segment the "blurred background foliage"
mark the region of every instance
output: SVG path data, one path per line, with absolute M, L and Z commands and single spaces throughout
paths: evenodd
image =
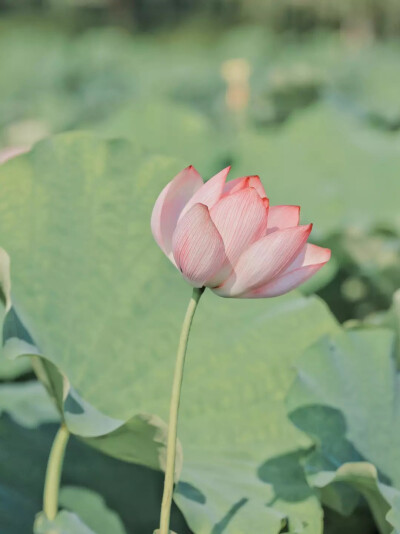
M 133 22 L 138 28 L 152 28 L 194 16 L 212 17 L 224 23 L 247 22 L 263 23 L 276 30 L 310 31 L 318 27 L 323 27 L 335 29 L 343 27 L 366 26 L 379 35 L 395 34 L 400 28 L 400 8 L 396 0 L 339 0 L 332 2 L 325 0 L 283 0 L 279 2 L 272 0 L 101 0 L 2 0 L 0 5 L 3 10 L 69 10 L 73 9 L 81 11 L 75 15 L 88 14 L 101 20 L 122 20 L 126 23 Z
M 146 195 L 136 210 L 143 218 L 131 231 L 146 235 L 148 212 L 159 190 L 182 165 L 194 164 L 206 179 L 225 165 L 232 165 L 232 175 L 260 174 L 272 203 L 300 203 L 304 222 L 314 221 L 313 241 L 333 249 L 332 261 L 300 290 L 306 295 L 318 294 L 334 315 L 297 295 L 281 302 L 286 314 L 282 320 L 280 304 L 264 304 L 271 325 L 251 337 L 252 364 L 244 396 L 257 389 L 264 334 L 273 337 L 275 326 L 291 320 L 292 334 L 286 345 L 276 342 L 276 355 L 269 355 L 270 381 L 254 415 L 255 422 L 248 440 L 265 450 L 257 428 L 264 409 L 268 414 L 263 428 L 268 436 L 264 482 L 273 485 L 271 524 L 281 524 L 281 532 L 319 533 L 318 525 L 303 526 L 322 511 L 310 482 L 303 477 L 304 451 L 313 444 L 303 420 L 298 426 L 306 434 L 295 433 L 285 414 L 284 402 L 299 354 L 290 351 L 291 342 L 301 351 L 323 334 L 335 332 L 336 320 L 346 329 L 369 330 L 381 327 L 392 330 L 396 357 L 399 362 L 400 201 L 400 3 L 396 0 L 114 0 L 0 0 L 0 163 L 15 150 L 25 150 L 55 134 L 69 133 L 38 144 L 33 153 L 6 164 L 0 174 L 5 193 L 0 203 L 1 240 L 16 261 L 16 292 L 44 344 L 63 364 L 71 358 L 69 371 L 100 410 L 108 404 L 100 385 L 97 391 L 72 354 L 62 356 L 68 340 L 59 319 L 72 320 L 73 301 L 65 308 L 63 284 L 82 272 L 84 262 L 76 261 L 60 284 L 54 261 L 60 242 L 64 250 L 74 251 L 76 242 L 101 263 L 103 239 L 114 254 L 126 229 L 119 218 L 126 219 L 132 206 L 120 189 Z M 56 415 L 48 410 L 44 396 L 37 389 L 28 359 L 11 361 L 1 358 L 0 431 L 6 445 L 0 448 L 0 489 L 7 497 L 0 509 L 0 529 L 10 534 L 25 532 L 40 504 L 40 490 Z M 66 465 L 64 500 L 69 510 L 85 515 L 82 499 L 87 503 L 85 522 L 101 534 L 100 514 L 108 528 L 141 534 L 156 526 L 154 516 L 161 494 L 160 474 L 104 456 L 74 438 Z M 86 284 L 94 265 L 86 261 L 86 279 L 80 280 L 82 294 L 90 294 L 73 331 L 87 335 L 97 348 L 95 309 L 103 309 L 101 278 L 112 280 L 114 265 L 105 261 L 93 284 Z M 375 525 L 364 499 L 345 514 L 340 506 L 325 507 L 325 533 L 376 534 Z M 97 172 L 100 188 L 110 174 L 119 181 L 102 193 L 117 200 L 112 208 L 104 201 L 104 232 L 94 236 L 90 217 L 91 199 L 100 193 L 84 187 Z M 176 296 L 165 341 L 173 346 L 186 286 L 175 291 L 176 272 L 160 276 L 160 291 Z M 142 286 L 135 287 L 136 307 L 150 340 L 152 332 L 146 300 L 154 273 L 167 269 L 159 256 L 157 270 L 139 273 Z M 137 404 L 166 416 L 157 394 L 148 395 L 156 381 L 135 390 Z M 188 448 L 188 480 L 212 495 L 213 483 L 191 470 L 198 457 Z M 213 343 L 225 358 L 230 384 L 242 377 L 240 368 L 230 376 L 229 351 L 224 351 L 224 342 L 235 337 L 225 329 Z M 188 485 L 176 499 L 189 524 L 197 524 L 197 502 L 183 497 Z M 116 328 L 128 318 L 130 264 L 120 262 L 127 280 L 118 297 L 127 307 Z M 25 441 L 31 443 L 34 459 L 23 464 L 25 473 L 35 463 L 28 487 L 15 468 L 27 455 Z M 218 514 L 237 494 L 230 487 L 231 474 L 222 471 L 218 478 L 229 499 L 217 505 Z M 195 443 L 198 425 L 209 423 L 188 411 L 185 425 L 194 432 L 187 441 Z M 128 375 L 129 354 L 123 378 L 108 360 L 110 381 L 117 391 Z M 129 497 L 131 478 L 137 478 L 144 488 L 132 512 Z M 213 434 L 220 439 L 221 448 L 237 439 L 222 431 L 216 419 Z M 250 421 L 245 403 L 241 420 L 232 400 L 235 428 Z M 180 534 L 190 530 L 176 507 L 175 524 Z M 232 353 L 248 358 L 237 337 L 229 346 Z M 222 317 L 235 317 L 223 304 L 208 306 Z M 241 532 L 240 525 L 231 531 L 222 524 L 215 524 L 211 534 Z M 113 473 L 117 473 L 122 497 L 112 492 Z M 240 305 L 237 317 L 250 317 L 252 306 Z M 147 235 L 141 250 L 158 252 Z M 106 334 L 101 346 L 115 347 L 115 337 Z M 209 380 L 207 392 L 215 385 L 216 404 L 222 386 Z M 40 228 L 40 239 L 30 240 L 30 227 Z M 98 361 L 97 349 L 92 350 L 84 365 Z M 309 332 L 299 308 L 309 309 Z M 130 143 L 117 150 L 113 140 L 122 138 Z M 201 405 L 202 391 L 193 392 L 196 408 Z M 123 528 L 101 499 L 123 519 Z M 379 363 L 371 359 L 371 374 L 379 372 Z M 96 160 L 102 153 L 107 164 L 104 170 Z M 346 448 L 341 461 L 353 461 Z M 98 494 L 82 494 L 81 485 Z M 304 501 L 292 495 L 293 484 Z M 278 514 L 290 512 L 290 523 Z M 281 477 L 281 467 L 293 467 Z M 360 362 L 359 377 L 367 372 Z M 272 483 L 279 466 L 279 482 Z M 164 370 L 156 375 L 163 384 Z M 11 463 L 9 450 L 16 451 Z

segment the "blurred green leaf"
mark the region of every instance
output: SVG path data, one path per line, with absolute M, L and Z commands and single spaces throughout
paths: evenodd
M 400 129 L 400 99 L 396 87 L 400 80 L 400 71 L 398 60 L 399 47 L 397 41 L 390 41 L 366 46 L 357 53 L 350 54 L 343 66 L 341 75 L 338 81 L 338 89 L 342 98 L 347 99 L 351 106 L 350 110 L 377 128 L 389 131 Z
M 348 227 L 369 229 L 380 223 L 393 228 L 400 227 L 400 222 L 397 199 L 400 194 L 400 183 L 396 176 L 400 149 L 400 137 L 397 133 L 390 137 L 385 134 L 358 125 L 326 106 L 315 106 L 306 113 L 297 116 L 279 130 L 263 134 L 247 131 L 240 134 L 237 140 L 233 167 L 235 174 L 259 173 L 263 180 L 267 194 L 272 204 L 296 204 L 302 207 L 302 221 L 315 223 L 313 234 L 314 239 L 320 239 Z

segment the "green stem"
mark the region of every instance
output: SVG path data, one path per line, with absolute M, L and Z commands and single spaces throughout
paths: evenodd
M 159 534 L 169 534 L 169 529 L 171 508 L 173 492 L 175 468 L 178 417 L 185 358 L 190 330 L 195 311 L 200 298 L 205 288 L 194 288 L 192 296 L 188 306 L 182 326 L 178 348 L 176 361 L 170 405 L 167 452 L 167 458 L 165 474 L 164 489 L 161 510 L 160 525 Z
M 65 424 L 62 423 L 56 435 L 50 452 L 46 473 L 43 500 L 43 511 L 48 520 L 53 521 L 56 517 L 58 510 L 58 498 L 61 475 L 65 451 L 69 436 L 69 432 Z

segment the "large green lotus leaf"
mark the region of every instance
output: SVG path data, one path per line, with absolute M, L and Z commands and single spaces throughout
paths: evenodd
M 296 433 L 285 417 L 284 397 L 293 376 L 293 363 L 297 360 L 287 356 L 293 351 L 294 332 L 299 328 L 308 330 L 313 321 L 314 311 L 306 310 L 314 301 L 297 300 L 287 297 L 276 301 L 274 313 L 265 310 L 265 315 L 249 304 L 245 319 L 233 316 L 235 308 L 244 305 L 238 301 L 231 301 L 230 321 L 222 323 L 217 335 L 213 335 L 209 321 L 216 323 L 215 314 L 220 301 L 203 311 L 207 304 L 204 300 L 195 321 L 189 350 L 196 354 L 196 347 L 200 348 L 203 360 L 189 356 L 186 377 L 193 373 L 192 383 L 187 377 L 184 386 L 182 420 L 180 428 L 185 461 L 176 499 L 193 531 L 200 534 L 210 533 L 238 514 L 238 521 L 243 516 L 251 524 L 262 513 L 254 514 L 254 508 L 263 499 L 286 517 L 293 532 L 321 532 L 322 516 L 318 501 L 309 487 L 299 466 L 301 454 L 297 449 L 310 446 L 302 435 Z M 208 368 L 204 368 L 204 355 L 209 351 L 219 355 L 208 362 Z M 216 488 L 218 493 L 225 497 L 225 506 L 215 498 Z M 237 532 L 233 523 L 228 523 L 227 532 Z M 262 315 L 267 320 L 261 330 L 257 327 L 263 322 Z M 285 330 L 292 332 L 290 338 L 285 340 Z M 269 343 L 264 355 L 264 342 L 267 338 Z M 278 526 L 277 517 L 269 517 Z M 266 486 L 263 492 L 260 481 Z M 305 309 L 299 302 L 307 303 Z M 249 325 L 243 331 L 244 322 Z
M 55 365 L 42 355 L 20 320 L 16 311 L 12 306 L 10 294 L 6 293 L 6 298 L 8 311 L 5 318 L 3 336 L 4 343 L 3 352 L 11 358 L 31 357 L 34 370 L 54 402 L 49 408 L 57 408 L 69 431 L 84 438 L 86 442 L 112 456 L 158 469 L 164 469 L 166 459 L 167 425 L 158 417 L 154 415 L 139 413 L 129 418 L 126 422 L 105 415 L 83 399 L 71 385 L 66 375 Z M 34 417 L 31 413 L 32 406 L 30 402 L 26 403 L 26 389 L 25 384 L 18 387 L 4 385 L 0 392 L 0 410 L 3 404 L 5 410 L 13 407 L 13 417 L 19 422 L 26 425 L 34 424 L 38 406 L 34 405 Z M 36 395 L 36 403 L 41 402 L 44 410 L 49 410 L 47 402 L 43 400 L 44 388 L 33 382 L 32 390 Z M 176 472 L 178 476 L 181 469 L 182 459 L 182 449 L 178 441 L 177 449 Z M 7 254 L 1 249 L 0 255 L 7 260 Z M 3 289 L 9 280 L 5 277 L 3 287 Z
M 128 142 L 105 142 L 86 134 L 66 134 L 40 143 L 32 153 L 7 163 L 0 172 L 4 195 L 0 201 L 1 242 L 11 255 L 14 302 L 24 324 L 44 356 L 66 376 L 74 392 L 74 401 L 68 410 L 91 421 L 89 406 L 111 418 L 126 421 L 136 413 L 157 413 L 166 420 L 177 340 L 190 289 L 154 243 L 149 228 L 150 212 L 159 191 L 182 166 L 169 158 L 151 157 L 143 161 Z M 234 481 L 222 504 L 214 503 L 211 494 L 203 507 L 204 517 L 201 533 L 215 528 L 208 520 L 209 507 L 218 506 L 219 522 L 240 499 L 249 498 L 248 508 L 259 502 L 259 467 L 276 457 L 310 445 L 310 441 L 288 421 L 283 400 L 294 374 L 293 364 L 304 349 L 323 335 L 336 329 L 336 322 L 321 301 L 293 294 L 275 300 L 245 301 L 222 299 L 206 293 L 201 302 L 193 329 L 183 391 L 180 433 L 189 469 L 194 462 L 201 469 L 203 457 L 231 455 L 232 463 L 225 464 L 219 494 L 223 496 L 228 481 Z M 291 501 L 268 481 L 268 477 L 261 480 L 265 483 L 265 502 L 274 501 L 284 515 L 290 514 L 289 523 L 310 523 L 310 506 L 316 513 L 318 527 L 308 532 L 320 532 L 320 510 L 316 497 L 306 489 Z M 243 489 L 235 464 L 237 459 L 249 460 L 247 476 L 253 483 Z M 181 481 L 196 488 L 197 481 L 184 474 Z
M 390 532 L 385 517 L 394 496 L 400 489 L 399 452 L 395 444 L 400 440 L 400 424 L 398 406 L 398 379 L 394 355 L 394 335 L 389 331 L 377 329 L 343 332 L 334 338 L 323 340 L 307 351 L 298 364 L 298 374 L 288 398 L 288 405 L 292 421 L 313 438 L 317 446 L 305 465 L 311 485 L 326 489 L 322 495 L 325 502 L 343 513 L 350 513 L 358 503 L 358 493 L 362 494 L 367 500 L 382 532 Z M 345 481 L 351 488 L 343 487 Z
M 390 137 L 385 134 L 356 124 L 333 109 L 320 105 L 294 118 L 280 129 L 263 134 L 244 132 L 238 136 L 234 172 L 239 174 L 260 173 L 272 204 L 299 204 L 302 208 L 302 221 L 315 223 L 313 237 L 321 237 L 350 225 L 369 228 L 380 222 L 392 226 L 400 223 L 397 199 L 400 194 L 400 183 L 397 177 L 397 168 L 400 151 L 400 135 L 396 134 Z
M 278 531 L 282 518 L 265 510 L 254 513 L 262 499 L 284 516 L 293 532 L 316 533 L 322 529 L 322 513 L 315 495 L 310 489 L 299 466 L 300 457 L 299 448 L 309 446 L 303 435 L 296 433 L 285 417 L 284 397 L 293 376 L 293 364 L 296 360 L 293 350 L 294 331 L 304 330 L 296 342 L 296 349 L 305 342 L 304 335 L 316 318 L 317 308 L 323 313 L 319 302 L 287 297 L 275 302 L 274 310 L 268 308 L 273 303 L 264 303 L 265 312 L 253 307 L 255 302 L 246 303 L 246 313 L 236 315 L 235 311 L 245 303 L 230 301 L 229 323 L 218 318 L 219 308 L 227 303 L 210 295 L 210 305 L 206 299 L 202 302 L 193 328 L 183 394 L 182 419 L 180 430 L 185 460 L 176 498 L 192 530 L 199 534 L 217 533 L 223 524 L 227 533 L 243 532 L 243 521 L 259 529 L 259 522 L 264 520 L 271 532 Z M 292 453 L 296 455 L 291 464 L 281 460 L 283 455 Z M 210 358 L 205 366 L 204 358 L 207 353 L 218 355 Z M 218 321 L 221 325 L 215 335 L 213 327 Z M 291 332 L 290 339 L 284 339 L 286 330 Z M 277 470 L 281 479 L 277 484 Z M 330 322 L 329 329 L 337 326 Z M 269 349 L 264 347 L 267 339 Z M 260 482 L 265 485 L 264 492 Z

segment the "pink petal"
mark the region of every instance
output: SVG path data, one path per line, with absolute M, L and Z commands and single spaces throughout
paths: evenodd
M 214 176 L 203 185 L 193 196 L 183 210 L 180 216 L 181 218 L 196 204 L 200 203 L 210 208 L 216 204 L 221 197 L 225 182 L 231 167 L 227 167 Z
M 231 264 L 235 265 L 241 254 L 253 243 L 265 235 L 267 226 L 268 211 L 255 189 L 247 186 L 246 188 L 222 198 L 210 211 L 210 215 L 220 234 L 223 240 L 227 257 Z
M 189 166 L 182 171 L 170 182 L 165 187 L 158 197 L 154 206 L 151 218 L 151 227 L 154 238 L 166 255 L 170 255 L 172 251 L 172 236 L 176 226 L 179 217 L 184 207 L 196 191 L 200 189 L 203 184 L 202 178 L 193 166 Z
M 293 264 L 282 274 L 277 277 L 271 282 L 254 290 L 251 290 L 242 294 L 241 297 L 246 298 L 262 298 L 279 296 L 294 289 L 308 280 L 329 261 L 332 252 L 328 249 L 315 246 L 307 243 L 305 254 L 300 254 L 303 260 L 301 265 L 294 269 L 291 267 L 298 262 L 297 257 Z
M 268 219 L 268 233 L 278 230 L 282 229 L 296 226 L 299 224 L 300 214 L 300 206 L 282 205 L 280 206 L 271 206 L 269 210 Z
M 252 244 L 240 257 L 235 267 L 235 271 L 223 285 L 214 291 L 223 296 L 237 296 L 243 293 L 266 284 L 285 270 L 290 263 L 297 257 L 304 246 L 312 229 L 312 225 L 307 225 L 279 230 L 264 237 Z
M 258 175 L 243 177 L 232 180 L 225 184 L 223 191 L 223 195 L 233 194 L 247 187 L 251 187 L 255 189 L 261 198 L 265 198 L 266 194 L 263 186 L 260 179 Z
M 200 204 L 196 204 L 189 211 L 179 222 L 173 236 L 173 254 L 176 264 L 181 271 L 186 280 L 194 287 L 201 287 L 208 284 L 208 282 L 219 270 L 226 260 L 223 241 L 215 225 L 211 219 L 207 206 Z

